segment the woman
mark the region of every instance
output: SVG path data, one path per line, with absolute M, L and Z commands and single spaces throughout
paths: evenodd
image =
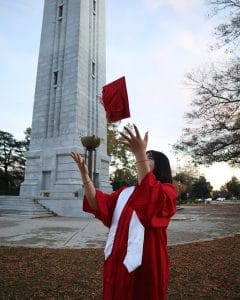
M 148 139 L 148 133 L 142 138 L 137 127 L 134 125 L 134 134 L 130 129 L 126 128 L 126 133 L 121 133 L 122 138 L 120 142 L 127 146 L 135 154 L 138 184 L 134 187 L 123 187 L 111 194 L 106 194 L 96 189 L 89 177 L 87 168 L 82 157 L 74 151 L 71 155 L 78 165 L 81 174 L 85 192 L 83 207 L 84 211 L 92 213 L 106 225 L 110 228 L 109 235 L 104 252 L 105 254 L 103 286 L 103 300 L 143 299 L 155 300 L 166 299 L 169 267 L 168 263 L 166 230 L 170 220 L 176 211 L 176 198 L 177 194 L 172 184 L 171 170 L 167 157 L 162 153 L 155 151 L 146 151 Z

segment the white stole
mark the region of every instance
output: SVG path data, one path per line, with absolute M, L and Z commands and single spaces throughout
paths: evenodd
M 141 265 L 142 261 L 142 257 L 144 238 L 144 228 L 139 219 L 135 211 L 134 210 L 129 224 L 128 241 L 127 252 L 123 262 L 129 272 L 134 271 L 137 267 Z M 121 192 L 118 198 L 116 206 L 114 210 L 112 221 L 106 245 L 104 251 L 105 257 L 105 261 L 109 257 L 112 251 L 113 246 L 118 225 L 119 220 L 122 212 L 128 200 L 136 187 L 128 187 Z

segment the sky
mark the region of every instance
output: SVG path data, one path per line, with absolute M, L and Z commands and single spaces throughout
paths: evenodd
M 124 120 L 122 124 L 135 123 L 142 133 L 149 131 L 149 143 L 148 148 L 162 151 L 167 154 L 175 171 L 181 171 L 185 164 L 183 159 L 175 156 L 171 145 L 178 141 L 185 125 L 184 113 L 190 110 L 190 104 L 194 93 L 184 84 L 185 74 L 202 65 L 213 61 L 217 62 L 227 59 L 223 49 L 214 52 L 210 51 L 210 43 L 214 42 L 213 31 L 214 26 L 218 23 L 217 19 L 207 17 L 209 9 L 203 0 L 120 0 L 106 0 L 106 42 L 107 82 L 110 82 L 122 76 L 126 77 L 131 114 L 131 118 Z M 0 0 L 1 17 L 0 22 L 0 99 L 1 115 L 0 119 L 0 130 L 10 132 L 18 139 L 23 139 L 25 129 L 31 125 L 41 28 L 43 11 L 43 0 L 24 0 L 10 1 Z M 198 171 L 204 175 L 216 189 L 231 179 L 234 175 L 240 178 L 240 170 L 231 168 L 226 164 L 217 163 L 209 168 L 201 167 Z

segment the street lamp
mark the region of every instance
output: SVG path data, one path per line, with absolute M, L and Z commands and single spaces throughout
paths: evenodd
M 100 143 L 100 138 L 97 136 L 93 135 L 91 136 L 87 136 L 81 137 L 81 141 L 86 150 L 85 153 L 85 162 L 88 155 L 88 164 L 87 162 L 89 173 L 89 177 L 92 179 L 95 186 L 98 186 L 98 184 L 96 176 L 96 148 L 99 147 Z M 94 171 L 93 168 L 93 151 L 94 153 Z

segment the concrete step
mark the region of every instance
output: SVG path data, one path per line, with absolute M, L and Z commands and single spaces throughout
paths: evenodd
M 17 201 L 12 202 L 14 201 L 7 201 L 5 202 L 0 202 L 0 205 L 4 206 L 8 205 L 9 206 L 15 206 L 13 205 L 21 206 L 36 207 L 36 205 L 42 206 L 37 202 L 35 202 L 33 201 L 28 203 L 21 201 L 17 202 Z
M 35 218 L 36 217 L 48 217 L 56 215 L 35 200 L 30 198 L 26 198 L 15 196 L 0 196 L 0 216 L 23 216 Z
M 0 204 L 4 205 L 8 204 L 15 205 L 30 205 L 34 202 L 33 200 L 29 201 L 25 201 L 21 200 L 20 201 L 14 200 L 0 200 Z
M 46 212 L 48 211 L 33 211 L 19 210 L 15 210 L 1 209 L 0 212 L 2 214 L 16 214 L 20 213 L 18 214 L 33 215 L 40 215 L 45 214 L 43 215 L 50 214 L 52 215 L 53 214 Z
M 18 205 L 24 205 L 28 206 L 26 205 L 30 206 L 33 205 L 34 207 L 35 203 L 37 205 L 42 205 L 40 204 L 39 203 L 39 202 L 35 200 L 30 201 L 32 202 L 27 202 L 20 200 L 22 201 L 15 201 L 17 200 L 11 201 L 11 200 L 9 201 L 0 201 L 0 206 L 1 204 L 4 205 L 15 205 L 13 204 Z
M 0 202 L 0 207 L 6 208 L 4 207 L 15 208 L 17 207 L 22 208 L 26 208 L 33 209 L 33 210 L 37 208 L 43 208 L 43 206 L 38 203 L 36 203 L 32 201 L 31 203 L 19 202 L 14 201 L 14 202 L 9 201 L 9 202 L 7 201 L 5 202 Z
M 11 211 L 12 210 L 24 211 L 28 211 L 32 212 L 30 211 L 44 212 L 47 210 L 41 207 L 34 207 L 36 208 L 30 207 L 31 208 L 27 207 L 15 207 L 3 206 L 5 207 L 0 206 L 0 211 L 7 210 Z
M 33 206 L 31 205 L 32 206 L 26 205 L 14 205 L 16 206 L 8 205 L 0 205 L 0 209 L 18 210 L 37 211 L 46 211 L 46 208 L 42 207 L 44 206 L 38 205 Z
M 15 200 L 19 200 L 17 201 L 22 200 L 27 201 L 27 200 L 31 201 L 34 199 L 30 197 L 13 196 L 9 195 L 11 196 L 4 195 L 3 197 L 1 194 L 0 199 L 1 200 L 11 200 L 9 199 Z
M 13 214 L 15 213 L 1 214 L 0 212 L 0 217 L 4 217 L 17 218 L 30 219 L 41 218 L 45 218 L 54 217 L 50 214 L 34 215 L 21 214 L 17 213 Z

